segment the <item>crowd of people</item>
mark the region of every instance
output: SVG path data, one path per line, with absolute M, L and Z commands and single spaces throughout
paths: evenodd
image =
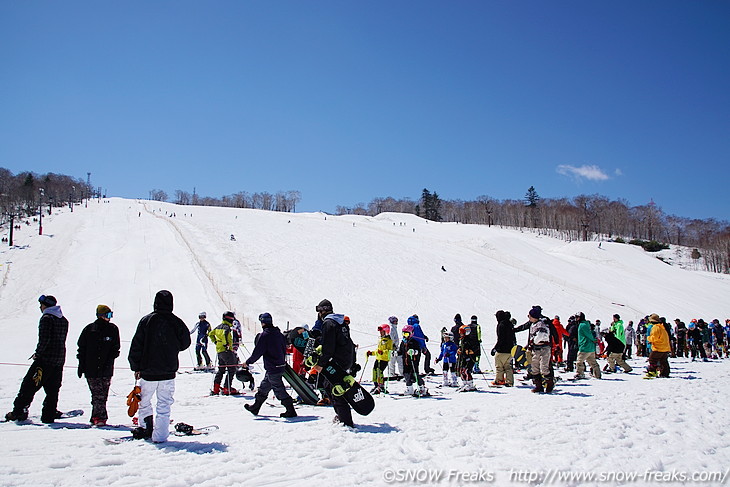
M 234 312 L 226 311 L 219 326 L 212 327 L 203 311 L 191 331 L 173 312 L 173 295 L 163 289 L 154 296 L 153 312 L 141 318 L 130 345 L 128 360 L 140 393 L 138 415 L 141 424 L 131 432 L 135 437 L 163 443 L 169 436 L 170 413 L 179 365 L 178 354 L 191 346 L 191 335 L 196 334 L 196 370 L 212 370 L 214 366 L 207 350 L 209 339 L 216 347 L 217 369 L 210 394 L 239 395 L 233 384 L 233 377 L 254 383 L 248 368 L 262 357 L 265 373 L 252 402 L 244 408 L 256 416 L 271 391 L 284 407 L 283 418 L 296 417 L 295 401 L 287 392 L 283 378 L 290 361 L 294 371 L 322 392 L 321 404 L 330 404 L 336 412 L 335 421 L 353 428 L 350 405 L 342 394 L 333 394 L 333 388 L 342 386 L 321 379 L 323 368 L 335 364 L 351 380 L 360 367 L 356 362 L 356 347 L 350 336 L 349 317 L 334 313 L 331 301 L 324 299 L 315 307 L 317 318 L 313 327 L 303 326 L 281 333 L 269 312 L 258 315 L 262 331 L 256 336 L 254 349 L 244 362 L 238 356 L 242 330 Z M 558 315 L 548 319 L 540 306 L 533 306 L 520 326 L 508 310 L 496 311 L 496 341 L 490 350 L 496 375 L 490 387 L 514 387 L 516 367 L 529 363 L 526 379 L 534 381 L 533 393 L 552 393 L 556 382 L 556 369 L 575 373 L 573 380 L 586 379 L 586 362 L 593 378 L 601 379 L 603 373 L 633 372 L 626 360 L 635 357 L 648 357 L 647 378 L 670 377 L 670 356 L 706 360 L 728 357 L 730 321 L 692 319 L 688 325 L 676 318 L 673 326 L 655 313 L 641 319 L 635 329 L 631 320 L 626 326 L 617 313 L 607 327 L 599 320 L 589 321 L 582 311 L 571 316 L 564 327 Z M 66 356 L 66 341 L 69 324 L 54 296 L 42 295 L 38 300 L 41 312 L 37 347 L 10 412 L 5 415 L 6 421 L 26 421 L 35 394 L 43 387 L 45 394 L 40 421 L 51 424 L 62 416 L 57 407 Z M 412 314 L 399 332 L 396 315 L 378 327 L 379 340 L 375 349 L 366 351 L 367 362 L 373 356 L 372 394 L 386 394 L 391 381 L 404 380 L 405 395 L 430 396 L 424 377 L 434 373 L 428 339 L 416 314 Z M 78 338 L 78 377 L 85 377 L 91 394 L 91 425 L 104 427 L 108 419 L 106 405 L 116 358 L 120 355 L 120 335 L 109 306 L 101 304 L 96 307 L 96 320 L 85 327 Z M 457 313 L 452 328 L 442 327 L 436 364 L 442 362 L 443 387 L 456 387 L 459 392 L 475 391 L 474 374 L 481 374 L 480 361 L 484 355 L 481 326 L 474 315 L 466 325 Z M 314 361 L 305 361 L 307 353 L 292 345 L 298 337 L 311 338 Z M 518 345 L 517 335 L 528 330 L 524 347 Z M 597 360 L 604 357 L 607 362 L 602 369 Z

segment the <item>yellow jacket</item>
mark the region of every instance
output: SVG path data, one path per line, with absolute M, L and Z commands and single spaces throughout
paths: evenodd
M 375 356 L 376 360 L 383 361 L 389 361 L 390 359 L 391 352 L 394 348 L 393 341 L 391 337 L 386 335 L 386 336 L 380 338 L 377 349 L 375 352 Z
M 223 322 L 207 334 L 216 347 L 216 352 L 219 353 L 232 350 L 233 342 L 231 328 L 231 323 L 223 320 Z
M 652 350 L 658 352 L 671 352 L 671 349 L 669 336 L 663 324 L 659 323 L 653 323 L 652 329 L 650 335 L 647 339 L 652 345 Z

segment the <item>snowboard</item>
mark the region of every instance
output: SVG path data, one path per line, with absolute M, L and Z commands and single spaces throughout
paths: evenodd
M 371 394 L 358 383 L 355 378 L 334 362 L 331 361 L 323 367 L 320 373 L 322 377 L 328 381 L 332 386 L 332 393 L 336 396 L 341 397 L 347 401 L 354 411 L 361 415 L 366 416 L 375 408 L 375 401 Z M 305 365 L 311 367 L 319 361 L 319 354 L 314 347 L 315 342 L 313 338 L 303 339 L 299 336 L 292 340 L 292 345 L 304 355 L 305 359 Z
M 85 410 L 77 409 L 76 410 L 72 410 L 61 413 L 60 417 L 55 419 L 67 419 L 83 415 Z M 30 416 L 28 419 L 21 421 L 15 421 L 21 423 L 30 421 Z M 2 418 L 1 422 L 9 422 L 9 420 Z
M 530 364 L 526 351 L 523 347 L 519 345 L 515 345 L 511 350 L 511 354 L 515 362 L 518 367 L 523 368 Z
M 307 383 L 287 364 L 284 372 L 283 377 L 291 386 L 293 390 L 297 393 L 302 402 L 309 405 L 316 405 L 319 400 L 319 398 L 315 391 L 311 389 Z
M 190 425 L 183 423 L 179 423 L 175 425 L 175 431 L 172 432 L 173 435 L 178 436 L 189 436 L 206 435 L 210 433 L 219 429 L 219 426 L 215 425 L 212 425 L 199 428 L 195 428 Z

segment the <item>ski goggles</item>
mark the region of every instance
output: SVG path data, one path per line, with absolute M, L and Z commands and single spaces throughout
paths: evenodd
M 108 319 L 111 319 L 113 316 L 113 312 L 111 311 L 107 313 L 106 313 L 103 315 L 102 316 Z

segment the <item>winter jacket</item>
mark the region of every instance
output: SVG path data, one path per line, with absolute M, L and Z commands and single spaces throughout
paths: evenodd
M 286 339 L 278 327 L 271 325 L 266 325 L 257 337 L 255 346 L 250 357 L 246 360 L 246 364 L 254 364 L 259 358 L 263 357 L 264 367 L 267 372 L 282 372 L 286 366 Z
M 498 322 L 496 330 L 497 337 L 497 341 L 493 349 L 498 353 L 511 353 L 512 349 L 516 344 L 516 338 L 514 329 L 509 316 L 502 316 L 502 319 Z
M 550 346 L 553 340 L 555 334 L 553 333 L 554 327 L 552 327 L 550 322 L 547 318 L 543 317 L 534 323 L 530 322 L 528 348 L 533 349 L 538 349 Z
M 417 369 L 420 360 L 421 352 L 421 346 L 419 341 L 412 336 L 407 339 L 402 340 L 397 354 L 403 358 L 404 370 L 407 372 L 411 372 Z M 411 354 L 407 353 L 410 351 L 414 352 Z
M 443 360 L 445 364 L 446 363 L 452 364 L 456 363 L 458 347 L 453 341 L 449 340 L 450 341 L 444 341 L 441 346 L 441 352 L 436 360 L 437 361 Z
M 596 352 L 596 339 L 591 329 L 591 325 L 589 321 L 585 320 L 580 322 L 578 326 L 578 351 L 583 353 Z
M 79 361 L 78 373 L 80 378 L 83 373 L 88 378 L 112 377 L 114 370 L 114 361 L 120 354 L 120 339 L 118 327 L 102 318 L 98 319 L 84 328 L 78 340 L 78 350 L 77 357 Z
M 392 338 L 388 335 L 380 338 L 377 348 L 375 352 L 375 359 L 381 361 L 389 361 L 392 353 L 395 349 Z
M 48 307 L 44 310 L 39 322 L 39 328 L 38 341 L 35 353 L 35 360 L 49 366 L 63 366 L 65 363 L 66 349 L 65 344 L 67 336 L 69 323 L 63 315 L 60 306 Z
M 617 353 L 623 353 L 625 349 L 625 345 L 615 336 L 614 336 L 613 332 L 610 332 L 606 334 L 605 333 L 604 338 L 607 344 L 605 352 L 606 354 Z
M 322 352 L 316 365 L 324 367 L 331 359 L 344 369 L 349 370 L 354 366 L 356 358 L 355 353 L 355 347 L 350 337 L 350 332 L 349 327 L 344 321 L 344 315 L 332 313 L 326 316 L 322 322 L 321 327 L 321 339 Z
M 210 331 L 208 335 L 212 342 L 216 347 L 216 352 L 220 353 L 234 350 L 233 349 L 233 343 L 232 322 L 224 320 L 218 326 Z
M 671 352 L 671 348 L 670 343 L 669 336 L 664 327 L 660 324 L 656 324 L 651 327 L 651 333 L 648 339 L 652 346 L 652 350 L 658 352 Z
M 630 326 L 625 329 L 624 336 L 625 340 L 624 340 L 626 344 L 631 345 L 634 343 L 636 335 L 634 328 Z
M 211 330 L 211 326 L 208 321 L 203 319 L 197 323 L 190 332 L 191 335 L 197 331 L 198 332 L 197 337 L 196 344 L 207 344 L 208 340 L 208 334 Z
M 611 323 L 610 327 L 610 331 L 614 334 L 614 337 L 621 341 L 625 347 L 626 342 L 624 324 L 622 320 L 618 320 Z
M 420 345 L 422 350 L 426 348 L 426 343 L 428 339 L 424 333 L 418 320 L 413 323 L 413 330 L 412 337 L 416 339 Z
M 556 337 L 552 347 L 562 349 L 563 343 L 563 337 L 569 335 L 565 328 L 559 320 L 555 319 L 551 322 L 555 331 Z
M 128 358 L 131 369 L 136 372 L 140 372 L 142 379 L 149 381 L 158 381 L 174 379 L 179 367 L 178 354 L 189 347 L 191 343 L 189 331 L 184 322 L 172 312 L 173 308 L 173 297 L 169 291 L 161 291 L 156 294 L 154 304 L 154 311 L 141 319 L 131 343 Z

